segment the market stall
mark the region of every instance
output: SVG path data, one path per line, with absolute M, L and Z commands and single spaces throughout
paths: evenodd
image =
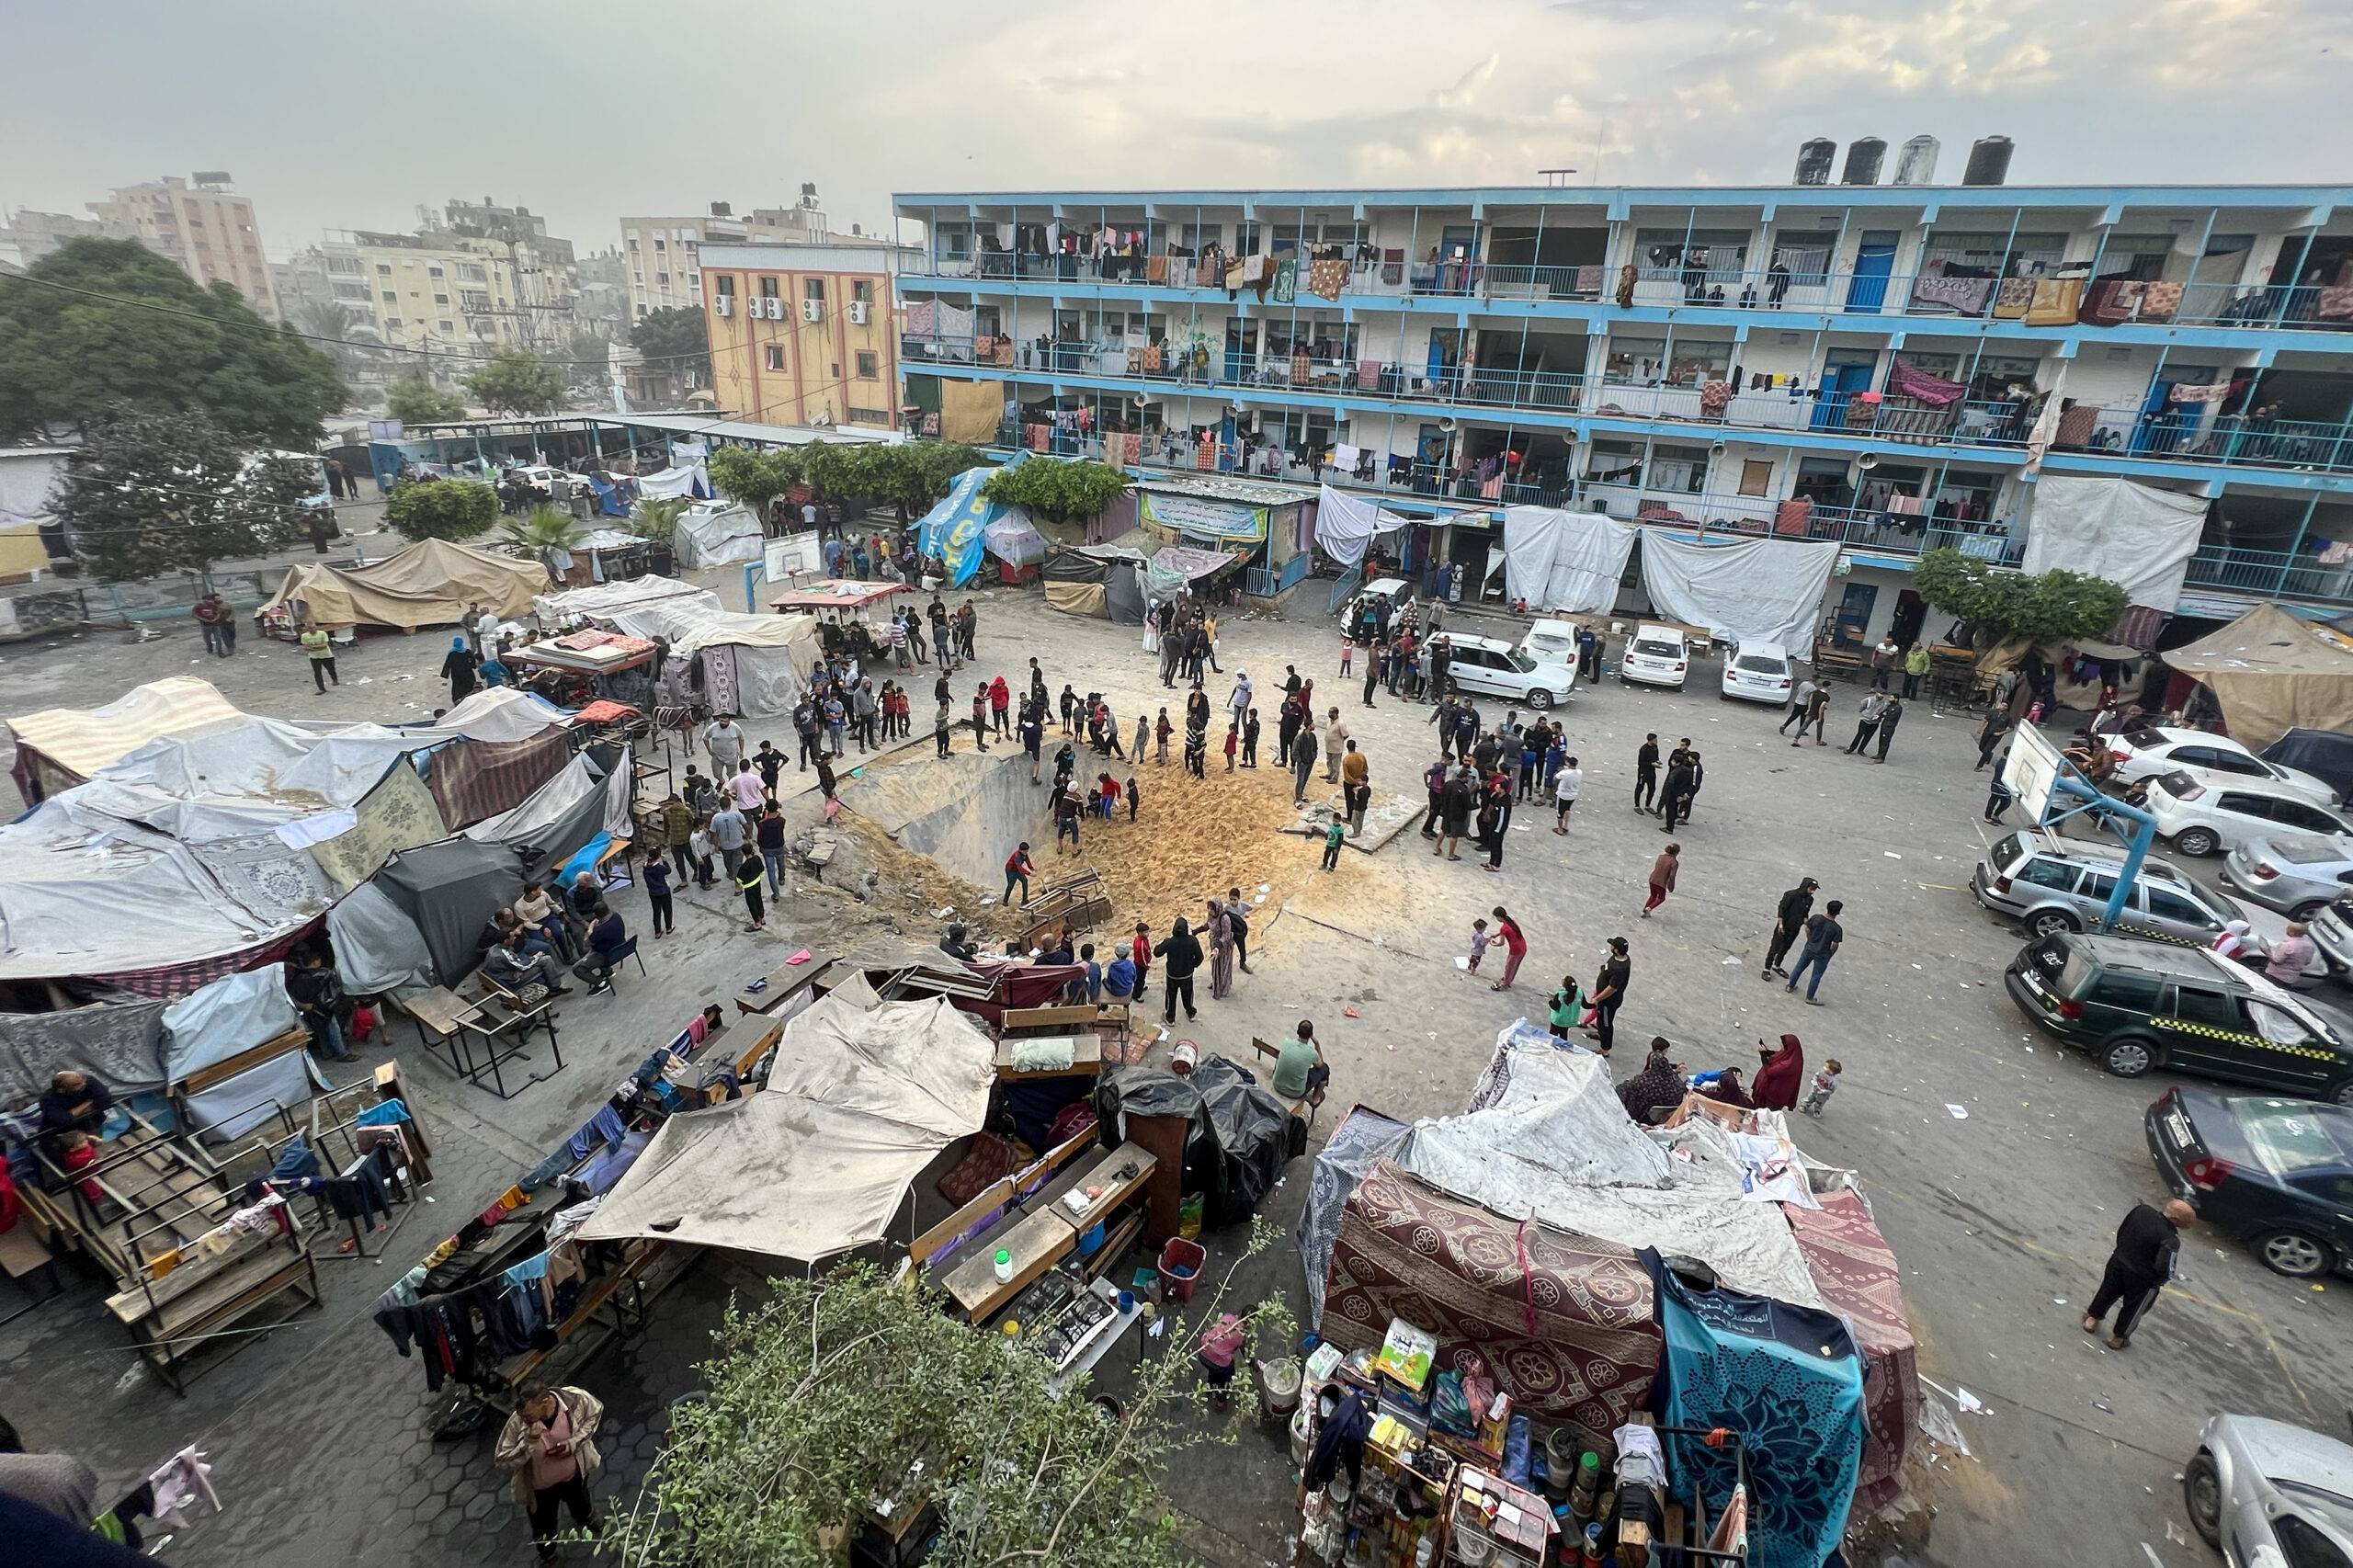
M 910 592 L 904 583 L 828 578 L 798 585 L 769 597 L 768 602 L 776 610 L 817 613 L 826 611 L 857 611 L 887 601 L 894 595 Z

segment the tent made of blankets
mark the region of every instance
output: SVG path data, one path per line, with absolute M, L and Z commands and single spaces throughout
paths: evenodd
M 2333 629 L 2302 619 L 2273 603 L 2257 605 L 2231 624 L 2196 642 L 2162 653 L 2165 663 L 2211 687 L 2233 737 L 2253 749 L 2262 749 L 2295 727 L 2340 732 L 2353 730 L 2353 640 Z
M 1119 624 L 1142 625 L 1144 614 L 1143 556 L 1136 551 L 1113 545 L 1089 545 L 1063 549 L 1049 558 L 1041 571 L 1048 607 L 1063 613 L 1109 619 Z
M 669 597 L 583 612 L 589 620 L 627 635 L 660 640 L 669 651 L 654 684 L 654 699 L 669 704 L 698 700 L 714 712 L 729 712 L 752 720 L 787 716 L 802 692 L 821 650 L 817 619 L 810 615 L 758 615 L 732 612 L 683 597 Z
M 983 1129 L 995 1080 L 995 1048 L 983 1030 L 940 998 L 861 1006 L 829 995 L 797 1015 L 784 1028 L 766 1087 L 737 1101 L 670 1118 L 580 1233 L 583 1241 L 644 1239 L 736 1249 L 811 1264 L 891 1238 L 910 1240 L 912 1220 L 898 1225 L 912 1187 L 931 1169 L 955 1158 L 963 1141 Z
M 142 744 L 161 737 L 190 732 L 245 716 L 209 682 L 198 676 L 174 676 L 137 687 L 113 701 L 89 710 L 60 708 L 37 710 L 5 721 L 17 748 L 12 770 L 27 804 L 84 781 Z
M 379 562 L 349 567 L 311 562 L 291 567 L 278 590 L 256 613 L 288 612 L 298 604 L 307 623 L 335 630 L 373 625 L 412 631 L 423 627 L 457 624 L 469 604 L 481 603 L 506 619 L 530 613 L 535 593 L 546 584 L 546 574 L 538 563 L 445 540 L 427 540 L 410 545 Z
M 1240 572 L 1245 557 L 1243 553 L 1232 553 L 1180 545 L 1165 545 L 1154 551 L 1145 564 L 1146 591 L 1149 598 L 1171 600 L 1188 588 L 1197 593 L 1206 591 L 1222 577 Z

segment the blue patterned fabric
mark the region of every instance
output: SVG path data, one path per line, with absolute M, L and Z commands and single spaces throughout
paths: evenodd
M 1652 1278 L 1665 1352 L 1653 1399 L 1666 1426 L 1730 1428 L 1745 1445 L 1749 1492 L 1750 1568 L 1819 1568 L 1837 1559 L 1859 1470 L 1863 1438 L 1862 1364 L 1845 1324 L 1829 1313 L 1726 1290 L 1693 1290 L 1673 1277 L 1654 1250 L 1642 1257 Z M 1737 1479 L 1731 1456 L 1693 1438 L 1668 1438 L 1671 1477 L 1678 1493 L 1697 1487 L 1714 1516 L 1730 1498 Z

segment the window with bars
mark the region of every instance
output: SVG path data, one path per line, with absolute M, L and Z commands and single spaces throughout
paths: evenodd
M 1737 287 L 1743 278 L 1749 232 L 1733 229 L 1690 229 L 1659 227 L 1636 229 L 1635 256 L 1643 279 L 1681 281 L 1688 286 L 1697 281 Z
M 1922 272 L 1941 269 L 1949 275 L 2007 277 L 2029 276 L 2054 269 L 2063 258 L 2068 236 L 2059 233 L 1962 232 L 1932 230 L 1919 264 Z
M 765 346 L 766 369 L 774 372 L 782 372 L 786 368 L 785 351 L 781 345 L 773 343 Z

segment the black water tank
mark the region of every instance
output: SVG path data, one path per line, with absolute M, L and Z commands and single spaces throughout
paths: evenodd
M 1803 142 L 1799 150 L 1793 183 L 1800 186 L 1821 186 L 1827 185 L 1836 153 L 1836 142 L 1825 138 L 1815 138 Z
M 2013 141 L 2006 136 L 1992 136 L 1978 140 L 1972 144 L 1964 172 L 1962 183 L 1966 186 L 1999 186 L 2005 183 L 2014 148 Z
M 1886 149 L 1885 141 L 1873 137 L 1866 137 L 1850 142 L 1841 182 L 1851 186 L 1869 186 L 1877 184 Z

